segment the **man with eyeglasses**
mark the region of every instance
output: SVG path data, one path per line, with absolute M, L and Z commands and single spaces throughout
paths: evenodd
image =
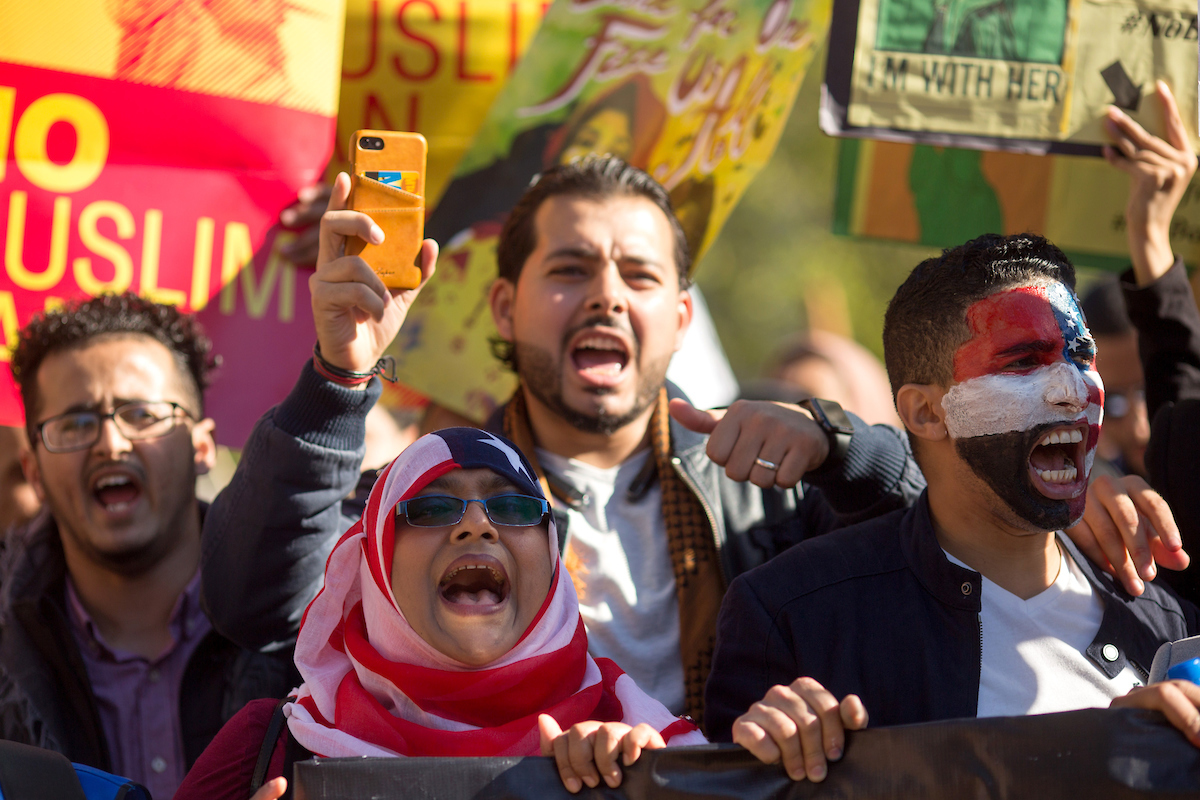
M 128 777 L 148 787 L 154 797 L 171 798 L 186 772 L 226 720 L 251 699 L 282 696 L 294 683 L 290 658 L 244 651 L 214 631 L 200 605 L 200 533 L 204 509 L 195 496 L 195 477 L 213 465 L 213 421 L 204 417 L 202 392 L 213 364 L 210 344 L 191 317 L 127 293 L 103 296 L 34 318 L 21 332 L 11 362 L 24 401 L 30 446 L 21 464 L 45 511 L 11 536 L 0 602 L 0 737 L 59 751 L 74 761 Z

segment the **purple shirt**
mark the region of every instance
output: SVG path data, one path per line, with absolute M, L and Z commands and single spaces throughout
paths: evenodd
M 178 599 L 170 617 L 169 626 L 173 641 L 161 654 L 151 660 L 108 646 L 81 602 L 68 575 L 66 595 L 71 623 L 98 706 L 101 723 L 112 757 L 111 771 L 146 786 L 155 799 L 166 800 L 173 796 L 187 771 L 179 713 L 181 685 L 187 663 L 197 646 L 212 627 L 199 605 L 200 576 L 198 572 Z

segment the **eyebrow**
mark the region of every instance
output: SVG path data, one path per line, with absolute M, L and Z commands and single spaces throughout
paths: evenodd
M 519 487 L 503 476 L 493 472 L 489 477 L 480 487 L 483 493 L 489 493 L 504 490 L 519 491 Z M 449 492 L 455 492 L 460 490 L 452 472 L 436 479 L 425 486 L 424 490 L 434 489 Z
M 568 246 L 553 251 L 546 256 L 547 261 L 558 258 L 575 258 L 590 261 L 599 261 L 602 257 L 598 252 L 588 247 L 574 246 Z M 651 257 L 628 255 L 621 255 L 620 262 L 624 263 L 629 262 L 645 266 L 662 267 L 662 263 Z
M 998 352 L 996 357 L 1003 357 L 1033 353 L 1041 353 L 1050 352 L 1058 349 L 1057 343 L 1047 339 L 1043 339 L 1032 342 L 1023 342 Z
M 64 410 L 53 416 L 60 416 L 66 414 L 84 412 L 98 412 L 104 404 L 103 402 L 94 402 L 77 403 L 70 406 Z M 131 403 L 173 402 L 164 400 L 149 400 L 145 398 L 113 398 L 112 403 L 112 408 L 115 409 L 123 405 Z

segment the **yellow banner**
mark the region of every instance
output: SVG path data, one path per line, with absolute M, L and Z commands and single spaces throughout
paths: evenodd
M 496 335 L 486 292 L 496 275 L 495 251 L 501 224 L 534 175 L 550 166 L 569 162 L 591 152 L 615 154 L 646 170 L 668 188 L 696 260 L 703 255 L 756 173 L 771 157 L 816 46 L 825 37 L 830 15 L 830 0 L 559 0 L 552 7 L 529 50 L 492 108 L 425 229 L 443 247 L 438 274 L 422 293 L 393 349 L 401 380 L 443 406 L 479 421 L 510 396 L 516 379 L 492 357 L 488 340 Z
M 962 146 L 1007 147 L 1036 151 L 1030 143 L 1054 143 L 1061 152 L 1079 153 L 1106 143 L 1100 123 L 1109 104 L 1118 105 L 1150 131 L 1161 135 L 1161 110 L 1152 86 L 1161 77 L 1172 87 L 1194 146 L 1200 149 L 1197 133 L 1197 7 L 1194 0 L 840 0 L 835 16 L 858 19 L 851 50 L 835 42 L 830 51 L 831 75 L 830 98 L 848 90 L 844 133 L 888 138 L 883 131 L 910 132 L 909 140 L 959 144 L 944 136 L 984 137 L 984 141 L 961 141 Z
M 473 139 L 492 104 L 530 42 L 548 5 L 544 0 L 347 0 L 345 39 L 336 149 L 330 173 L 350 170 L 345 148 L 353 132 L 359 129 L 420 131 L 429 142 L 426 194 L 432 206 L 441 195 L 452 173 Z

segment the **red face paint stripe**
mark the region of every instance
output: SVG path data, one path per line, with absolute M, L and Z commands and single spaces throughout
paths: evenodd
M 965 316 L 972 335 L 955 353 L 953 375 L 956 382 L 995 373 L 1023 357 L 1033 357 L 1039 365 L 1060 361 L 1064 341 L 1043 286 L 1027 286 L 997 292 L 971 305 Z M 1011 349 L 1025 345 L 1033 347 L 1045 343 L 1053 343 L 1053 348 L 1034 349 L 1023 355 L 1006 355 Z

